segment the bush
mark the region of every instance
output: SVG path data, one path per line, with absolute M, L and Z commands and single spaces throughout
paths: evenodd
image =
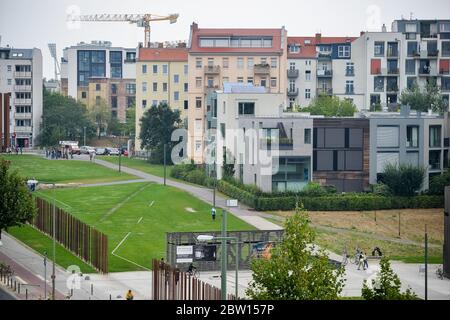
M 400 165 L 400 166 L 389 164 L 385 168 L 383 175 L 382 182 L 389 187 L 393 195 L 400 196 L 414 196 L 422 187 L 425 175 L 425 170 L 422 168 L 415 167 L 411 165 Z
M 387 185 L 383 184 L 377 184 L 371 186 L 372 192 L 373 194 L 383 196 L 391 196 L 392 194 L 390 189 Z
M 437 176 L 433 177 L 430 182 L 429 190 L 429 194 L 438 195 L 444 195 L 445 188 L 446 186 L 450 186 L 450 172 L 445 172 L 444 174 Z
M 197 168 L 196 165 L 191 163 L 192 164 L 188 164 L 178 165 L 174 166 L 171 171 L 170 176 L 174 178 L 186 181 L 191 183 L 200 185 L 210 187 L 214 185 L 214 179 L 207 176 L 204 170 Z

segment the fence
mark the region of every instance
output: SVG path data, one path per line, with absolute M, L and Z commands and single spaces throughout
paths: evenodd
M 55 212 L 56 223 L 55 226 L 55 237 L 57 242 L 89 264 L 101 273 L 108 273 L 108 240 L 107 236 L 90 226 L 82 222 L 63 210 L 56 207 Z M 33 226 L 42 232 L 52 237 L 53 235 L 53 205 L 43 199 L 35 197 L 37 213 L 32 222 Z
M 152 262 L 153 275 L 152 292 L 153 300 L 221 300 L 221 290 L 196 278 L 169 265 L 155 259 Z M 237 300 L 234 295 L 227 295 L 227 300 Z

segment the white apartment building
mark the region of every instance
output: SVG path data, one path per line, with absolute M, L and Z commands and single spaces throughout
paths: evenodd
M 30 49 L 17 49 L 3 46 L 0 50 L 0 93 L 3 95 L 10 93 L 9 130 L 2 128 L 3 132 L 2 146 L 7 147 L 14 147 L 31 148 L 36 145 L 36 139 L 40 131 L 42 121 L 43 103 L 43 83 L 42 54 L 40 50 L 36 48 Z M 3 136 L 5 132 L 8 133 L 8 137 Z M 8 145 L 3 144 L 8 141 Z

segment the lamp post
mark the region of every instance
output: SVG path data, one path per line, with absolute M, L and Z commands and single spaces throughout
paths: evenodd
M 56 280 L 55 282 L 56 276 L 56 214 L 55 193 L 55 189 L 56 185 L 53 183 L 53 233 L 53 257 L 52 276 L 51 275 L 52 283 L 52 300 L 55 300 L 56 284 Z
M 84 139 L 84 146 L 86 146 L 86 127 L 83 127 Z
M 47 251 L 44 251 L 44 299 L 47 300 Z
M 428 300 L 428 240 L 427 225 L 425 225 L 425 300 Z
M 164 147 L 164 186 L 166 186 L 166 153 L 167 145 L 165 142 Z

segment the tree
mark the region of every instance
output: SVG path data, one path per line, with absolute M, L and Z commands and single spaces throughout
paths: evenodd
M 97 131 L 97 136 L 100 140 L 101 134 L 103 132 L 107 133 L 108 125 L 109 121 L 110 123 L 111 118 L 111 114 L 110 107 L 109 107 L 104 99 L 99 99 L 101 100 L 97 103 L 96 103 L 91 107 L 89 112 L 91 120 L 95 123 Z
M 401 293 L 401 282 L 397 274 L 394 273 L 392 269 L 389 261 L 387 258 L 383 257 L 380 262 L 380 270 L 377 275 L 376 279 L 372 279 L 368 284 L 367 280 L 364 281 L 362 291 L 362 297 L 366 300 L 416 300 L 418 299 L 417 295 L 408 288 L 405 292 Z
M 381 182 L 388 186 L 393 195 L 398 196 L 414 196 L 422 188 L 425 175 L 425 169 L 421 167 L 415 167 L 411 165 L 405 165 L 387 164 L 382 175 Z
M 171 141 L 172 132 L 176 129 L 180 127 L 181 123 L 180 114 L 179 110 L 172 110 L 166 103 L 160 103 L 159 105 L 148 109 L 140 120 L 141 124 L 141 130 L 140 134 L 141 144 L 141 149 L 151 150 L 150 162 L 159 164 L 163 164 L 164 154 L 164 144 L 167 144 L 166 154 L 168 163 L 171 163 L 170 151 L 176 143 Z
M 130 137 L 136 136 L 135 135 L 136 113 L 136 107 L 134 106 L 127 108 L 126 113 L 126 122 L 124 125 L 125 136 L 126 135 L 128 135 Z
M 344 268 L 335 269 L 330 263 L 328 257 L 322 250 L 314 251 L 311 245 L 315 239 L 315 231 L 311 228 L 308 215 L 305 210 L 297 208 L 295 215 L 286 220 L 283 241 L 272 249 L 270 257 L 253 260 L 252 264 L 253 278 L 246 292 L 250 298 L 260 300 L 337 300 L 344 285 Z
M 342 100 L 336 96 L 332 96 L 320 95 L 313 100 L 309 106 L 299 110 L 302 112 L 308 112 L 312 115 L 323 115 L 327 117 L 352 117 L 357 110 L 357 107 L 350 100 L 346 99 Z
M 436 80 L 430 79 L 426 86 L 422 89 L 415 83 L 411 89 L 407 89 L 403 91 L 400 97 L 400 102 L 404 105 L 409 105 L 411 109 L 423 112 L 427 112 L 428 110 L 432 110 L 441 114 L 448 109 L 448 103 L 444 100 L 439 88 L 437 85 Z
M 0 158 L 0 240 L 2 230 L 6 230 L 10 227 L 21 225 L 32 220 L 36 211 L 33 200 L 26 187 L 24 179 L 20 177 L 16 171 L 10 172 L 10 162 Z
M 445 189 L 446 186 L 450 186 L 450 172 L 446 171 L 444 174 L 433 177 L 430 182 L 429 188 L 429 192 L 430 194 L 439 195 L 444 195 Z
M 41 131 L 38 137 L 39 143 L 44 146 L 53 146 L 58 145 L 59 141 L 65 140 L 82 141 L 84 134 L 84 129 L 86 126 L 86 136 L 89 138 L 93 136 L 95 129 L 92 123 L 89 119 L 87 110 L 85 106 L 75 101 L 73 98 L 67 97 L 57 93 L 51 93 L 44 89 L 43 98 L 43 113 Z
M 232 154 L 229 149 L 226 149 L 226 151 L 223 155 L 223 176 L 225 179 L 229 178 L 233 178 L 235 173 L 235 160 Z

